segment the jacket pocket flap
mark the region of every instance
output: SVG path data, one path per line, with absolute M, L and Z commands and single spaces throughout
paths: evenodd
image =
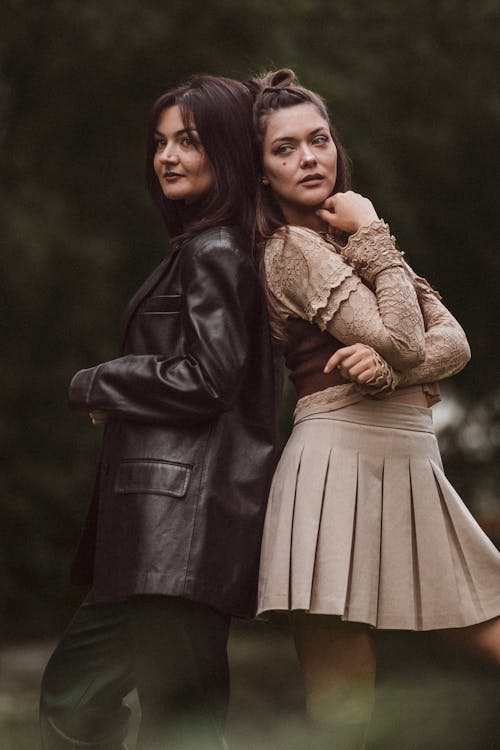
M 142 460 L 129 460 L 120 463 L 115 482 L 115 492 L 123 494 L 162 494 L 180 498 L 185 496 L 190 478 L 192 467 L 188 465 L 164 461 Z
M 182 295 L 178 294 L 171 294 L 167 295 L 158 295 L 147 298 L 139 311 L 142 313 L 178 313 L 181 308 Z

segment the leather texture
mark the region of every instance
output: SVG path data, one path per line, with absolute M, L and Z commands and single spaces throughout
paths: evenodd
M 108 412 L 99 469 L 85 530 L 73 565 L 72 581 L 92 585 L 94 601 L 120 600 L 134 594 L 154 593 L 178 596 L 205 603 L 226 614 L 249 617 L 254 615 L 262 527 L 274 462 L 276 418 L 276 394 L 271 342 L 265 300 L 247 250 L 235 228 L 221 227 L 207 229 L 181 247 L 175 244 L 169 257 L 159 265 L 130 301 L 123 316 L 121 357 L 77 373 L 69 386 L 70 407 L 80 410 L 102 409 Z

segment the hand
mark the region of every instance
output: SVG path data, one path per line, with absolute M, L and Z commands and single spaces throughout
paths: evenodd
M 348 191 L 344 193 L 337 193 L 325 200 L 321 208 L 316 211 L 316 214 L 332 228 L 351 234 L 356 232 L 361 227 L 366 226 L 379 219 L 371 201 L 359 194 L 352 191 Z
M 95 426 L 105 424 L 107 420 L 107 412 L 100 410 L 93 410 L 89 412 L 89 416 L 93 425 Z
M 338 349 L 328 361 L 324 369 L 324 373 L 329 373 L 338 368 L 343 378 L 354 382 L 364 384 L 372 382 L 376 380 L 380 373 L 380 368 L 378 360 L 375 355 L 375 351 L 369 346 L 357 342 L 356 344 Z

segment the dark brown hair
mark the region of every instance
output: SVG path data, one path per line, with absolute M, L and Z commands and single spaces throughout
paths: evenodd
M 162 94 L 153 105 L 150 116 L 147 140 L 146 169 L 146 183 L 153 200 L 160 210 L 170 236 L 184 240 L 209 227 L 224 225 L 239 226 L 250 243 L 254 226 L 258 157 L 252 130 L 252 114 L 253 98 L 247 86 L 232 79 L 198 74 L 185 83 Z M 182 215 L 183 201 L 169 200 L 164 195 L 154 169 L 155 134 L 160 116 L 164 109 L 178 105 L 186 131 L 196 129 L 203 147 L 212 167 L 214 178 L 214 186 L 197 206 L 197 214 L 187 228 L 183 226 Z
M 325 103 L 319 95 L 299 85 L 294 72 L 290 69 L 281 69 L 249 80 L 247 84 L 254 97 L 253 118 L 254 128 L 259 154 L 259 178 L 257 184 L 255 241 L 260 275 L 267 297 L 274 337 L 282 348 L 287 348 L 288 338 L 286 327 L 274 307 L 274 301 L 269 291 L 263 266 L 263 254 L 266 241 L 281 227 L 285 226 L 286 222 L 280 207 L 269 186 L 262 183 L 263 144 L 265 137 L 268 119 L 271 114 L 281 109 L 305 103 L 313 104 L 327 123 L 337 150 L 337 174 L 333 193 L 346 191 L 349 186 L 349 160 L 337 134 L 331 123 Z
M 269 116 L 275 111 L 305 103 L 313 104 L 327 123 L 337 150 L 337 175 L 333 193 L 346 191 L 349 186 L 349 159 L 331 122 L 325 103 L 319 95 L 299 85 L 294 72 L 290 69 L 281 69 L 249 80 L 247 84 L 254 96 L 253 119 L 257 145 L 260 151 L 260 168 L 257 186 L 256 219 L 256 233 L 259 240 L 266 240 L 280 227 L 286 223 L 277 201 L 274 197 L 270 188 L 262 183 L 262 149 Z

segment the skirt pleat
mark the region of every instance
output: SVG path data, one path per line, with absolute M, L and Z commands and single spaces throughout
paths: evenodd
M 291 557 L 295 501 L 298 475 L 300 471 L 302 450 L 300 446 L 298 451 L 290 456 L 296 466 L 296 472 L 283 472 L 275 474 L 271 488 L 265 527 L 263 535 L 261 556 L 260 591 L 262 598 L 266 593 L 267 580 L 263 576 L 262 571 L 268 569 L 273 571 L 273 581 L 279 581 L 281 585 L 277 586 L 273 585 L 272 596 L 277 609 L 290 609 Z
M 331 451 L 328 474 L 325 483 L 325 496 L 329 502 L 323 502 L 322 514 L 315 552 L 315 564 L 309 610 L 319 612 L 344 611 L 346 605 L 350 566 L 350 558 L 355 519 L 357 486 L 357 454 L 339 451 Z M 343 471 L 343 483 L 339 492 L 335 492 L 335 486 Z M 346 498 L 347 502 L 339 504 L 340 498 Z
M 498 571 L 492 576 L 491 561 L 497 559 L 498 551 L 491 541 L 477 524 L 470 512 L 446 478 L 440 466 L 433 465 L 436 482 L 439 488 L 457 577 L 457 585 L 461 599 L 466 604 L 470 612 L 481 611 L 485 602 L 498 596 Z M 491 616 L 490 607 L 484 609 L 484 620 Z
M 384 467 L 383 505 L 382 514 L 380 572 L 377 617 L 372 619 L 377 623 L 383 614 L 386 623 L 399 617 L 394 603 L 396 596 L 398 601 L 397 608 L 405 613 L 413 629 L 419 608 L 418 597 L 418 584 L 415 573 L 416 547 L 415 528 L 412 503 L 409 459 L 389 456 L 385 458 Z M 397 572 L 397 589 L 395 589 L 395 572 Z
M 316 550 L 325 490 L 325 478 L 328 474 L 328 468 L 330 452 L 328 446 L 323 450 L 313 450 L 312 446 L 305 444 L 302 459 L 304 467 L 313 461 L 317 470 L 311 477 L 305 472 L 298 472 L 294 506 L 291 542 L 290 571 L 290 600 L 292 609 L 309 609 L 314 575 L 315 551 Z
M 441 501 L 430 461 L 423 459 L 411 459 L 410 464 L 410 471 L 412 491 L 412 503 L 414 511 L 416 550 L 416 577 L 415 584 L 418 588 L 416 618 L 416 629 L 429 629 L 433 627 L 444 627 L 447 613 L 460 610 L 460 605 L 452 556 L 445 521 L 441 508 Z
M 351 550 L 349 579 L 346 606 L 344 612 L 345 618 L 350 620 L 369 619 L 376 618 L 378 594 L 382 509 L 383 462 L 375 455 L 359 454 L 358 459 L 358 470 L 356 504 L 353 540 Z
M 296 424 L 276 470 L 271 489 L 262 544 L 258 610 L 259 615 L 296 610 L 335 615 L 347 621 L 363 622 L 378 628 L 422 630 L 459 627 L 481 622 L 500 614 L 500 556 L 445 477 L 429 409 L 367 400 L 357 404 L 305 418 Z

